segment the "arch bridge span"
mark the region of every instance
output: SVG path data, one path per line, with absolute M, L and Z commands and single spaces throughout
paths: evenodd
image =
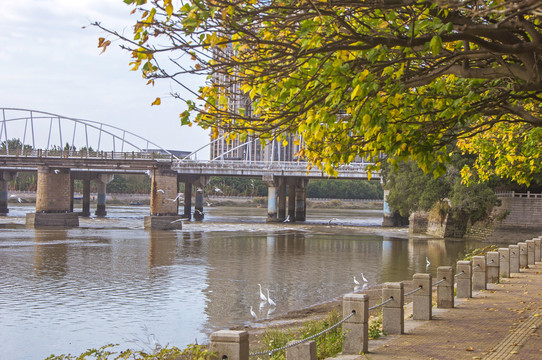
M 212 143 L 206 144 L 193 153 L 168 151 L 154 142 L 127 130 L 99 122 L 62 116 L 41 111 L 12 108 L 0 108 L 2 117 L 0 127 L 0 215 L 8 215 L 8 182 L 16 177 L 18 171 L 37 171 L 38 177 L 36 212 L 29 221 L 35 225 L 63 225 L 78 224 L 78 218 L 73 215 L 73 180 L 83 180 L 83 211 L 77 215 L 90 216 L 90 181 L 96 182 L 98 190 L 98 202 L 96 215 L 104 217 L 106 186 L 116 173 L 145 173 L 152 177 L 151 206 L 148 227 L 171 228 L 180 228 L 182 219 L 189 220 L 193 217 L 197 220 L 203 219 L 203 188 L 212 176 L 231 176 L 262 177 L 268 186 L 268 221 L 304 221 L 306 214 L 306 185 L 310 179 L 330 177 L 316 168 L 308 169 L 306 161 L 255 161 L 249 157 L 228 161 L 226 152 L 211 160 L 198 160 Z M 367 179 L 366 163 L 354 163 L 340 167 L 337 178 L 344 179 Z M 179 182 L 185 183 L 185 194 L 179 194 Z M 193 214 L 191 201 L 193 187 L 195 191 L 195 204 Z M 181 216 L 178 209 L 180 201 L 184 202 L 184 211 Z M 373 179 L 379 179 L 379 174 L 373 174 Z M 240 144 L 237 148 L 251 144 Z

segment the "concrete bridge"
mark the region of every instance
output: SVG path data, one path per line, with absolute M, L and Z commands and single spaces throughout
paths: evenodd
M 78 216 L 90 216 L 90 181 L 96 182 L 98 192 L 97 216 L 106 216 L 106 187 L 115 174 L 148 174 L 151 178 L 151 199 L 150 214 L 145 219 L 145 228 L 181 229 L 181 219 L 203 220 L 204 215 L 202 190 L 212 176 L 233 176 L 260 177 L 268 184 L 268 221 L 304 221 L 306 217 L 306 189 L 309 179 L 329 177 L 318 169 L 308 169 L 306 162 L 258 161 L 248 158 L 237 160 L 223 160 L 228 156 L 219 156 L 211 160 L 196 160 L 211 142 L 192 153 L 175 154 L 142 137 L 123 129 L 92 121 L 65 117 L 54 114 L 24 109 L 2 108 L 2 117 L 0 128 L 0 215 L 8 214 L 8 182 L 14 179 L 19 171 L 37 171 L 37 189 L 36 212 L 27 215 L 27 224 L 35 226 L 78 226 Z M 337 179 L 367 179 L 366 163 L 354 163 L 340 168 Z M 83 211 L 79 215 L 73 212 L 74 180 L 81 180 L 83 184 Z M 191 213 L 192 192 L 195 187 L 195 211 Z M 184 197 L 184 212 L 179 214 L 179 200 Z M 178 193 L 181 181 L 185 186 L 184 194 Z M 373 174 L 373 179 L 379 179 L 379 174 Z

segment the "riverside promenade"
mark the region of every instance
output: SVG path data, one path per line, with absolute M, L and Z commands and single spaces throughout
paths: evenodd
M 501 278 L 499 284 L 487 284 L 487 290 L 473 291 L 473 298 L 456 299 L 454 308 L 448 309 L 433 308 L 433 318 L 429 321 L 406 319 L 405 324 L 405 334 L 389 336 L 369 341 L 369 352 L 363 355 L 351 355 L 347 358 L 354 359 L 380 360 L 387 359 L 442 359 L 542 359 L 542 263 L 539 262 L 517 273 L 513 273 L 510 278 Z M 409 313 L 407 308 L 405 314 Z

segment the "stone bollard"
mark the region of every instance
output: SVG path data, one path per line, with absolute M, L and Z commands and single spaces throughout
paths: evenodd
M 510 253 L 510 274 L 515 273 L 519 273 L 519 245 L 509 245 Z
M 519 268 L 526 268 L 528 265 L 528 258 L 527 247 L 527 243 L 523 242 L 519 242 L 518 244 L 519 248 Z
M 486 260 L 486 256 L 473 256 L 473 272 L 472 276 L 473 286 L 473 291 L 482 290 L 487 290 L 487 273 Z
M 217 359 L 238 360 L 249 360 L 249 336 L 247 331 L 220 330 L 211 334 L 210 339 L 211 347 L 211 351 L 217 353 Z
M 317 360 L 317 350 L 315 341 L 309 341 L 286 349 L 286 360 Z M 287 343 L 287 346 L 292 344 L 297 341 L 291 341 Z
M 413 275 L 413 285 L 415 289 L 422 287 L 420 290 L 413 294 L 413 320 L 432 320 L 432 274 L 418 273 Z
M 534 240 L 526 240 L 525 242 L 527 245 L 527 265 L 530 267 L 535 264 L 535 247 Z
M 454 272 L 452 266 L 441 266 L 437 268 L 437 283 L 443 279 L 445 280 L 437 285 L 437 308 L 454 308 Z
M 541 244 L 542 240 L 540 238 L 536 238 L 534 239 L 535 251 L 535 263 L 541 261 Z
M 349 354 L 358 355 L 361 353 L 367 353 L 368 349 L 368 303 L 368 295 L 364 294 L 347 294 L 343 296 L 343 317 L 348 317 L 354 310 L 356 314 L 342 324 L 342 329 L 345 334 L 344 336 L 342 353 L 347 355 Z
M 394 283 L 385 283 L 382 292 L 382 301 L 385 302 L 391 298 L 394 299 L 382 306 L 382 331 L 390 335 L 403 334 L 404 332 L 404 289 L 403 282 L 398 282 Z
M 500 254 L 497 252 L 487 252 L 486 256 L 487 260 L 487 283 L 499 283 L 499 278 L 500 258 Z
M 472 261 L 457 261 L 457 272 L 458 276 L 456 277 L 457 291 L 457 298 L 472 298 Z
M 498 249 L 499 257 L 499 265 L 500 263 L 499 269 L 500 277 L 502 278 L 506 278 L 510 277 L 510 249 L 508 248 L 500 248 Z

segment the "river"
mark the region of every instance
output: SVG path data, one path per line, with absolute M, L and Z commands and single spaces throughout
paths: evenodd
M 10 206 L 9 216 L 0 218 L 0 311 L 1 359 L 42 359 L 51 354 L 75 354 L 110 343 L 121 344 L 119 348 L 148 349 L 156 342 L 182 347 L 192 342 L 205 343 L 212 331 L 254 322 L 249 312 L 251 305 L 261 320 L 335 299 L 354 290 L 353 276 L 360 280 L 362 271 L 368 280 L 368 287 L 384 282 L 410 279 L 414 273 L 427 271 L 435 275 L 438 265 L 451 265 L 467 251 L 480 245 L 472 242 L 409 237 L 407 229 L 381 229 L 382 211 L 369 210 L 308 209 L 306 222 L 302 224 L 265 224 L 266 209 L 218 207 L 207 208 L 204 223 L 184 222 L 182 231 L 145 231 L 142 226 L 149 209 L 145 206 L 108 206 L 106 218 L 82 218 L 79 228 L 50 230 L 25 228 L 24 214 L 34 210 L 29 206 Z M 276 308 L 260 302 L 259 283 L 276 303 Z M 426 256 L 432 264 L 426 270 Z

